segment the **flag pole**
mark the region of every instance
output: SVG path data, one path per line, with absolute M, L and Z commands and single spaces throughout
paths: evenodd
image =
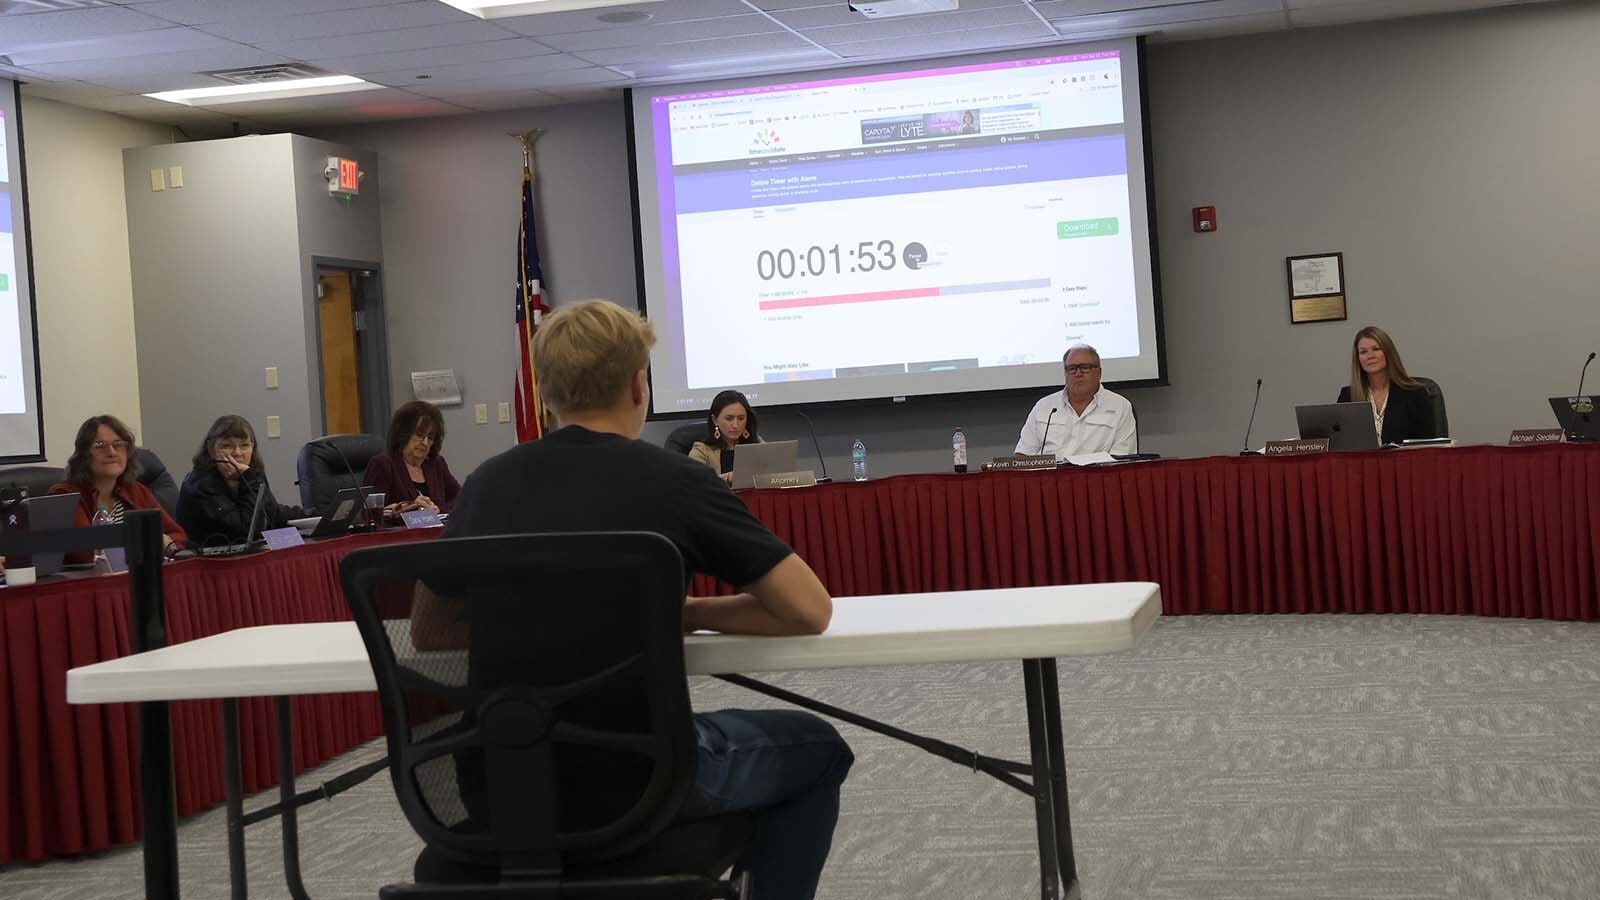
M 525 353 L 530 352 L 532 339 L 537 326 L 537 311 L 531 304 L 532 298 L 542 292 L 542 288 L 536 293 L 526 278 L 526 261 L 530 254 L 537 256 L 537 248 L 525 245 L 530 239 L 531 221 L 524 221 L 523 226 L 520 230 L 523 243 L 519 245 L 519 290 L 524 302 L 530 304 L 525 311 L 521 338 Z M 543 132 L 542 128 L 535 127 L 521 132 L 506 133 L 517 140 L 522 151 L 525 187 L 530 197 L 532 192 L 535 175 L 535 152 L 534 145 Z M 527 373 L 533 417 L 532 432 L 534 437 L 542 436 L 548 429 L 547 416 L 533 375 L 531 371 Z

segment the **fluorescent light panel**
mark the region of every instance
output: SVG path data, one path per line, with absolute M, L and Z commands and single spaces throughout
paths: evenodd
M 313 96 L 325 94 L 375 89 L 383 87 L 349 75 L 330 76 L 284 80 L 251 84 L 185 89 L 145 94 L 144 96 L 163 101 L 190 106 L 205 106 L 225 103 Z
M 638 5 L 645 2 L 660 2 L 660 0 L 440 0 L 445 4 L 483 19 L 509 18 L 547 13 L 579 11 L 625 5 Z

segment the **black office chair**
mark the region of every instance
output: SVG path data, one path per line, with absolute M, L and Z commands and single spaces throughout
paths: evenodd
M 311 441 L 302 448 L 297 458 L 296 468 L 302 506 L 309 515 L 317 515 L 329 508 L 340 490 L 357 486 L 369 461 L 386 449 L 383 437 L 365 434 L 329 434 Z
M 753 838 L 753 816 L 742 814 L 675 823 L 696 771 L 696 744 L 683 661 L 682 619 L 683 565 L 675 546 L 657 534 L 620 532 L 460 538 L 358 550 L 340 563 L 343 588 L 371 659 L 382 705 L 391 772 L 402 811 L 427 845 L 415 865 L 416 884 L 388 885 L 378 895 L 385 900 L 444 900 L 448 898 L 750 898 L 750 878 L 721 879 Z M 412 611 L 414 594 L 429 592 L 428 607 Z
M 147 448 L 138 447 L 135 454 L 136 479 L 152 492 L 163 509 L 170 515 L 175 515 L 179 489 L 177 482 L 156 453 Z
M 691 449 L 693 444 L 705 438 L 707 426 L 704 421 L 697 421 L 676 427 L 666 438 L 662 443 L 665 448 L 681 455 L 686 455 Z
M 1442 390 L 1433 380 L 1427 378 L 1415 377 L 1416 381 L 1423 385 L 1427 393 L 1432 417 L 1433 433 L 1439 437 L 1449 437 L 1449 428 L 1445 401 Z
M 24 489 L 28 497 L 37 497 L 46 495 L 54 484 L 61 482 L 64 478 L 64 468 L 42 465 L 20 465 L 0 469 L 0 487 L 12 487 Z

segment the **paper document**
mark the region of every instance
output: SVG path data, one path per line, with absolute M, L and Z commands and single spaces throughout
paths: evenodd
M 1073 455 L 1064 458 L 1065 462 L 1075 466 L 1085 466 L 1117 462 L 1109 452 L 1092 453 Z

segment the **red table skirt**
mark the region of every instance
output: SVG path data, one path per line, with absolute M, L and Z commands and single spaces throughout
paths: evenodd
M 1600 619 L 1600 446 L 1549 445 L 1523 448 L 1468 447 L 1278 458 L 1224 457 L 1033 472 L 923 475 L 743 494 L 752 511 L 809 562 L 834 595 L 862 595 L 1113 581 L 1158 582 L 1167 614 L 1317 612 L 1466 614 L 1557 619 Z M 721 586 L 697 577 L 691 591 L 716 594 Z
M 126 575 L 46 581 L 35 586 L 0 590 L 0 864 L 96 851 L 137 839 L 139 821 L 137 711 L 131 704 L 68 706 L 65 696 L 66 670 L 129 654 L 131 645 Z M 336 573 L 339 559 L 357 547 L 417 539 L 401 531 L 348 538 L 238 559 L 185 561 L 165 567 L 167 641 L 175 643 L 248 626 L 349 619 Z M 185 701 L 171 704 L 178 813 L 190 815 L 224 798 L 219 701 Z M 383 732 L 374 694 L 301 696 L 293 700 L 296 770 L 316 765 Z M 249 793 L 277 784 L 271 700 L 263 698 L 239 701 L 243 786 Z

